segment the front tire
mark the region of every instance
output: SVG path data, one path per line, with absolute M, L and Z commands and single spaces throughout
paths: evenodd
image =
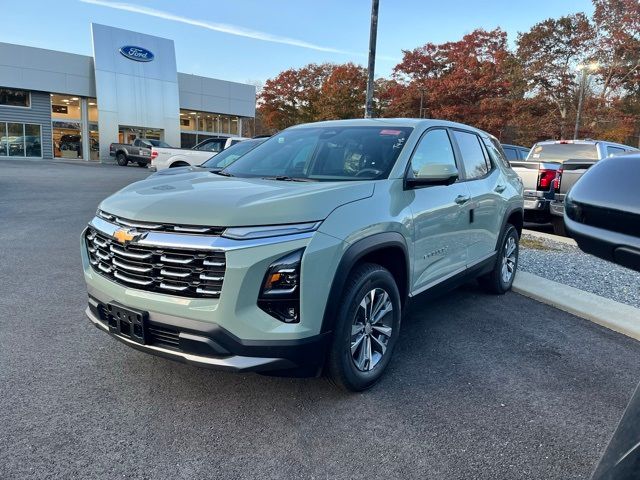
M 121 166 L 127 166 L 128 162 L 126 155 L 122 153 L 118 153 L 116 156 L 116 160 L 118 165 Z
M 366 263 L 357 267 L 349 276 L 339 305 L 333 339 L 327 361 L 327 368 L 330 379 L 338 386 L 347 391 L 362 391 L 371 387 L 380 379 L 389 363 L 399 334 L 401 319 L 401 303 L 398 288 L 392 275 L 387 269 L 375 264 Z
M 503 294 L 511 289 L 516 274 L 519 255 L 519 236 L 515 227 L 511 224 L 507 224 L 502 237 L 498 251 L 498 256 L 493 270 L 488 274 L 479 278 L 479 282 L 489 293 Z

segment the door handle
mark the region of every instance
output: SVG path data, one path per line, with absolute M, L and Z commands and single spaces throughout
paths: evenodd
M 455 203 L 462 205 L 469 201 L 470 199 L 470 197 L 469 196 L 459 195 L 455 198 Z
M 500 193 L 504 192 L 506 189 L 506 185 L 502 184 L 500 184 L 496 186 L 494 190 L 496 191 L 494 192 Z

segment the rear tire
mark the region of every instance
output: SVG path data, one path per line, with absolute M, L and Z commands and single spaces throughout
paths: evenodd
M 186 162 L 180 161 L 176 162 L 172 163 L 169 168 L 174 168 L 188 166 L 190 165 Z
M 357 267 L 349 276 L 337 311 L 337 317 L 332 341 L 327 360 L 327 370 L 330 380 L 339 387 L 348 391 L 362 391 L 371 387 L 380 379 L 389 363 L 399 334 L 401 319 L 401 304 L 399 292 L 393 276 L 387 269 L 375 264 L 366 263 Z
M 510 224 L 506 224 L 499 246 L 498 255 L 493 270 L 488 274 L 481 277 L 478 280 L 481 286 L 490 293 L 499 294 L 503 294 L 511 289 L 516 274 L 519 254 L 519 237 L 516 228 Z
M 128 162 L 128 160 L 125 154 L 123 153 L 118 153 L 116 156 L 116 161 L 119 166 L 127 166 Z
M 567 233 L 563 217 L 554 217 L 552 220 L 553 230 L 555 235 L 563 236 L 567 236 Z

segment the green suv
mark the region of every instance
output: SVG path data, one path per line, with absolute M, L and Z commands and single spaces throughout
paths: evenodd
M 502 294 L 511 288 L 518 261 L 518 242 L 523 220 L 522 185 L 506 160 L 498 140 L 482 131 L 452 122 L 413 119 L 337 120 L 296 126 L 274 136 L 219 172 L 196 170 L 170 176 L 159 176 L 134 183 L 105 199 L 82 235 L 82 261 L 90 299 L 86 314 L 97 327 L 138 350 L 209 368 L 311 376 L 324 371 L 341 387 L 356 391 L 368 388 L 380 378 L 390 360 L 400 332 L 402 314 L 412 297 L 476 277 L 491 291 Z

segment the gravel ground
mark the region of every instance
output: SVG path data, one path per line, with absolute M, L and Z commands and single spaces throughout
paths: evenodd
M 618 302 L 640 308 L 640 273 L 601 259 L 583 252 L 576 246 L 529 234 L 525 232 L 522 237 L 519 264 L 519 268 L 523 270 L 566 285 L 581 289 Z
M 640 342 L 514 293 L 501 296 L 487 295 L 471 284 L 434 301 L 418 304 L 405 316 L 395 356 L 383 381 L 367 393 L 343 395 L 322 379 L 293 379 L 224 373 L 195 368 L 138 352 L 114 340 L 91 325 L 84 315 L 87 298 L 80 262 L 79 234 L 103 197 L 146 174 L 143 169 L 0 161 L 0 403 L 0 480 L 93 478 L 108 479 L 242 479 L 246 478 L 303 479 L 526 479 L 565 480 L 589 478 L 639 379 Z

